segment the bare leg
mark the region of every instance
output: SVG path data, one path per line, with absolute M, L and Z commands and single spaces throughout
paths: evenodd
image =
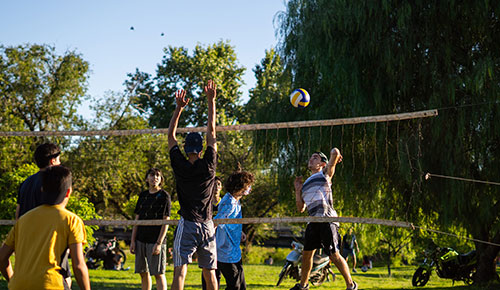
M 184 285 L 185 279 L 187 272 L 187 264 L 183 264 L 185 265 L 179 266 L 174 268 L 174 276 L 172 286 L 172 290 L 182 290 L 184 289 Z
M 155 275 L 156 284 L 157 286 L 157 290 L 167 290 L 167 283 L 166 278 L 164 274 L 159 274 L 161 275 Z
M 152 286 L 152 282 L 151 277 L 149 274 L 149 272 L 142 272 L 141 274 L 140 272 L 141 280 L 141 289 L 144 290 L 150 290 Z
M 312 251 L 303 251 L 302 256 L 301 274 L 301 278 L 300 285 L 303 287 L 308 284 L 309 277 L 311 269 L 312 269 L 313 257 L 315 250 L 310 250 Z
M 217 290 L 218 288 L 216 276 L 215 271 L 214 269 L 210 269 L 202 268 L 202 273 L 204 278 L 206 282 L 206 289 L 209 290 Z
M 356 255 L 353 251 L 352 258 L 353 256 L 353 269 L 357 268 L 356 267 Z
M 340 255 L 338 251 L 330 255 L 330 259 L 334 264 L 340 272 L 342 275 L 348 288 L 354 286 L 349 270 L 349 268 L 345 259 Z

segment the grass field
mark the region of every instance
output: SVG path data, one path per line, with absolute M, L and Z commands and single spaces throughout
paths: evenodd
M 353 278 L 359 285 L 359 289 L 419 289 L 411 286 L 411 279 L 416 266 L 407 266 L 403 267 L 392 268 L 392 277 L 387 277 L 387 269 L 384 267 L 376 267 L 365 273 L 358 271 L 358 273 L 353 273 Z M 134 255 L 128 257 L 125 267 L 130 267 L 129 271 L 89 270 L 90 274 L 92 289 L 102 290 L 107 289 L 140 289 L 140 279 L 138 274 L 134 274 Z M 279 287 L 275 287 L 282 265 L 244 265 L 245 275 L 248 289 L 264 290 L 271 289 L 290 289 L 296 282 L 287 278 Z M 451 280 L 437 278 L 434 272 L 428 284 L 420 289 L 428 289 L 439 290 L 450 289 L 477 290 L 481 289 L 496 290 L 500 289 L 500 284 L 492 285 L 488 287 L 467 287 L 461 282 L 457 282 L 454 286 Z M 185 289 L 201 289 L 201 270 L 194 264 L 189 266 Z M 310 288 L 319 290 L 334 289 L 345 289 L 345 284 L 338 272 L 334 271 L 337 275 L 336 281 L 326 282 L 320 286 Z M 170 285 L 173 275 L 173 268 L 171 265 L 167 267 L 166 277 Z M 3 278 L 0 282 L 0 289 L 7 289 L 7 283 Z M 221 283 L 221 289 L 225 289 L 224 279 Z M 79 289 L 75 280 L 73 289 Z

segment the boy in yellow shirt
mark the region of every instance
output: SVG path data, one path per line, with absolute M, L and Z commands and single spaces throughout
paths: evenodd
M 83 222 L 77 215 L 65 209 L 72 191 L 72 178 L 71 171 L 63 166 L 52 166 L 41 171 L 42 187 L 42 205 L 29 211 L 19 219 L 9 233 L 7 238 L 0 250 L 0 270 L 2 274 L 9 282 L 9 289 L 13 290 L 22 289 L 70 289 L 60 273 L 62 256 L 68 247 L 71 255 L 74 275 L 80 288 L 85 290 L 90 289 L 90 282 L 82 248 L 86 241 L 86 235 Z M 15 251 L 16 259 L 15 271 L 13 271 L 9 258 Z

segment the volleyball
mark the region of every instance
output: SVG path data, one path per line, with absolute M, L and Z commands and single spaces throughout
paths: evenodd
M 301 88 L 293 91 L 290 96 L 290 100 L 291 104 L 295 107 L 306 107 L 309 105 L 310 101 L 310 97 L 307 91 Z

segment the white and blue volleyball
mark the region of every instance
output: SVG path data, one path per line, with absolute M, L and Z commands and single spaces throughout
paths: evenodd
M 301 88 L 293 91 L 290 96 L 290 100 L 291 104 L 295 107 L 306 107 L 308 106 L 310 102 L 310 98 L 309 93 L 305 90 Z

